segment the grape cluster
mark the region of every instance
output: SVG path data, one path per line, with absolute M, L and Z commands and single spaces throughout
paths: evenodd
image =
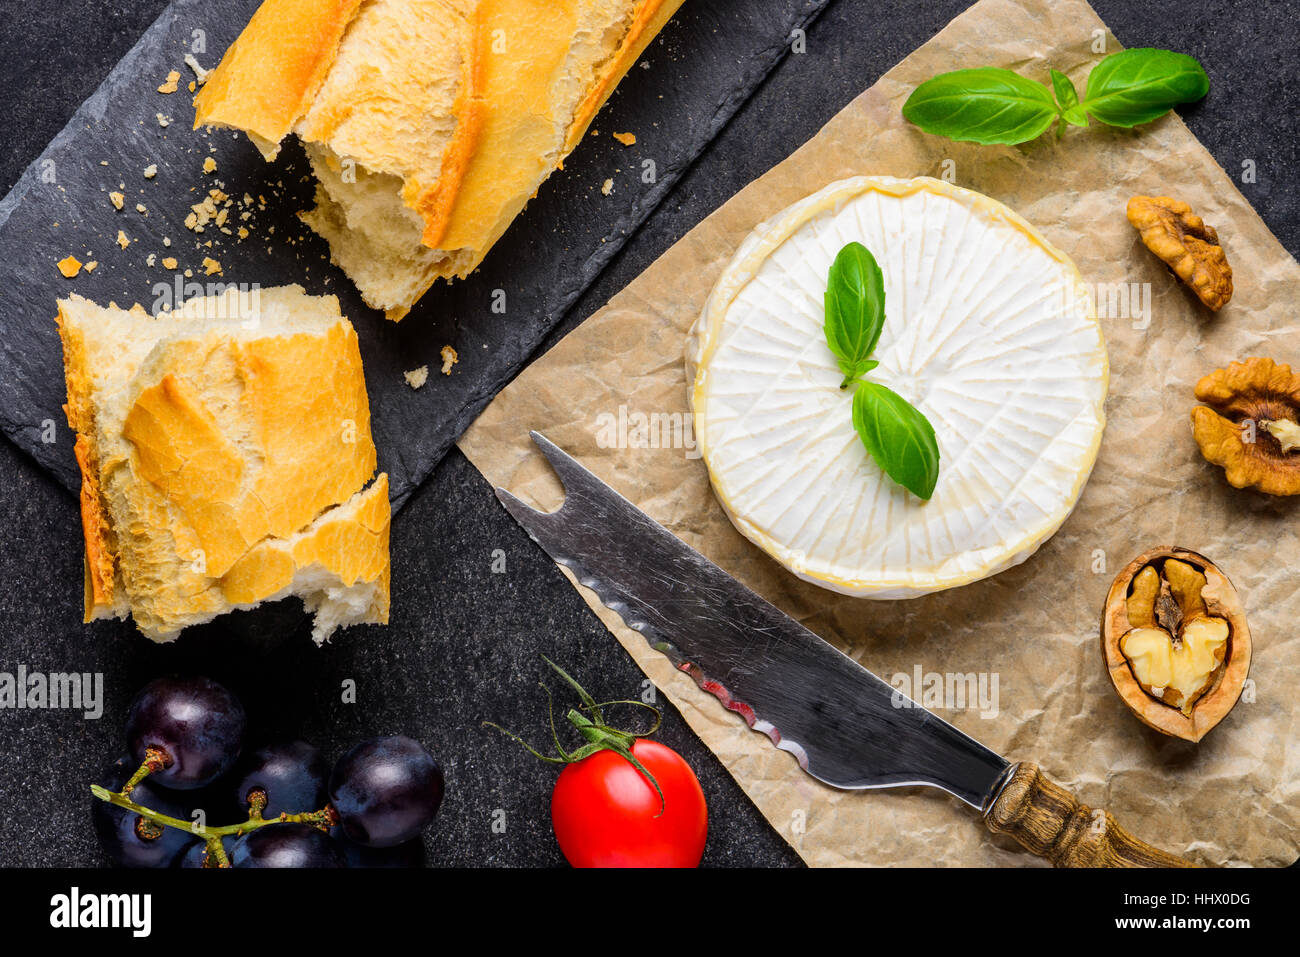
M 433 821 L 444 794 L 442 769 L 423 745 L 407 736 L 387 736 L 364 741 L 343 755 L 332 768 L 319 750 L 302 740 L 273 742 L 244 753 L 246 718 L 240 702 L 226 689 L 210 679 L 168 677 L 150 682 L 132 703 L 127 720 L 128 754 L 118 759 L 102 777 L 91 813 L 102 845 L 114 863 L 128 867 L 250 867 L 421 867 L 424 861 L 421 831 Z

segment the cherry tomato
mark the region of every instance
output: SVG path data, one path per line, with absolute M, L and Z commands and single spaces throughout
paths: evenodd
M 704 795 L 695 774 L 681 756 L 668 747 L 648 739 L 637 739 L 631 747 L 632 754 L 653 775 L 663 792 L 662 814 L 660 796 L 648 780 L 625 758 L 610 750 L 598 751 L 579 762 L 566 766 L 559 776 L 552 795 L 552 822 L 561 850 L 574 867 L 697 867 L 702 856 L 707 834 L 707 810 Z

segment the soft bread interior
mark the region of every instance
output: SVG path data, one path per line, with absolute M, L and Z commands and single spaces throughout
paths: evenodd
M 349 275 L 368 304 L 399 320 L 437 279 L 461 278 L 473 270 L 544 181 L 582 137 L 594 113 L 682 0 L 406 0 L 370 0 L 348 5 L 338 44 L 319 49 L 307 68 L 290 71 L 277 60 L 269 75 L 287 74 L 283 102 L 256 86 L 252 64 L 281 55 L 283 24 L 293 19 L 292 0 L 267 0 L 196 99 L 196 122 L 240 127 L 259 138 L 264 154 L 273 155 L 259 131 L 290 130 L 303 141 L 319 183 L 316 206 L 302 218 L 329 242 L 333 261 Z
M 82 512 L 87 544 L 87 619 L 130 612 L 145 635 L 160 642 L 224 612 L 297 593 L 316 616 L 318 641 L 341 624 L 387 620 L 388 499 L 385 475 L 366 488 L 376 465 L 356 335 L 333 297 L 309 297 L 298 286 L 198 297 L 154 318 L 141 308 L 100 307 L 76 295 L 60 302 L 59 325 L 64 342 L 69 422 L 77 432 L 83 476 Z M 351 535 L 349 550 L 339 544 Z

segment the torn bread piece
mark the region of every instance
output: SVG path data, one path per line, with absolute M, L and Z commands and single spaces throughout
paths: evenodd
M 356 284 L 366 302 L 398 321 L 436 280 L 469 275 L 548 176 L 581 139 L 598 109 L 683 0 L 372 0 L 265 0 L 195 98 L 195 125 L 243 129 L 269 160 L 275 157 L 285 136 L 295 134 L 304 144 L 318 182 L 315 207 L 302 218 L 329 242 L 332 258 Z
M 387 623 L 389 610 L 389 508 L 387 475 L 375 476 L 376 456 L 357 336 L 333 296 L 308 296 L 299 286 L 247 290 L 236 289 L 192 299 L 154 318 L 142 308 L 101 307 L 77 295 L 60 300 L 57 320 L 63 343 L 69 424 L 76 433 L 75 454 L 82 473 L 81 510 L 86 549 L 85 620 L 132 615 L 143 634 L 155 641 L 172 641 L 183 629 L 231 611 L 297 594 L 315 618 L 314 639 L 320 644 L 337 628 L 361 622 Z

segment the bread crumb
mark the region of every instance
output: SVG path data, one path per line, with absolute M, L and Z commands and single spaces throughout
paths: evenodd
M 156 262 L 156 254 L 151 252 L 147 255 L 146 260 L 146 265 L 149 267 L 153 267 Z
M 143 174 L 144 178 L 149 179 L 153 179 L 157 174 L 158 169 L 156 164 L 151 164 L 144 169 Z
M 426 384 L 429 372 L 428 366 L 424 365 L 415 369 L 405 372 L 404 377 L 407 383 L 413 390 L 417 390 Z
M 637 142 L 637 138 L 635 134 L 631 132 L 620 133 L 616 132 L 612 134 L 614 138 L 624 146 L 632 146 Z
M 158 125 L 162 128 L 166 128 L 172 121 L 170 117 L 160 113 L 156 113 L 156 118 Z
M 129 246 L 130 242 L 129 238 L 125 234 L 123 230 L 119 229 L 117 234 L 116 241 L 121 249 L 125 249 Z
M 148 211 L 146 206 L 141 203 L 137 203 L 135 208 L 138 213 L 146 215 Z
M 166 248 L 171 246 L 171 241 L 169 237 L 163 237 L 163 244 Z
M 592 129 L 589 135 L 593 137 L 599 136 L 599 129 Z
M 210 155 L 204 159 L 203 166 L 203 171 L 206 173 L 213 173 L 217 168 L 216 162 Z
M 73 278 L 79 274 L 82 263 L 72 255 L 70 255 L 58 262 L 57 266 L 59 270 L 65 278 Z
M 110 200 L 115 208 L 119 210 L 123 209 L 125 197 L 123 193 L 117 191 L 113 191 L 108 194 Z
M 247 238 L 250 233 L 246 227 L 240 226 L 237 231 L 237 235 L 240 240 Z
M 157 92 L 163 94 L 170 94 L 176 92 L 180 78 L 180 72 L 173 70 L 167 74 L 165 82 L 157 88 Z
M 223 271 L 220 262 L 210 257 L 204 257 L 202 264 L 205 270 L 205 275 L 223 275 Z
M 210 71 L 202 67 L 197 61 L 192 53 L 187 53 L 184 58 L 184 63 L 195 73 L 197 81 L 201 83 L 205 82 L 208 76 Z
M 442 374 L 450 376 L 452 368 L 458 361 L 458 356 L 456 351 L 451 345 L 444 345 L 441 350 L 442 365 L 441 370 Z
M 169 270 L 175 270 L 178 265 L 178 260 L 173 257 L 165 257 L 162 261 L 162 265 Z
M 607 196 L 611 195 L 613 191 L 613 186 L 614 186 L 612 178 L 608 178 L 602 183 L 601 190 L 602 195 Z
M 93 272 L 98 265 L 97 261 L 92 260 L 85 263 L 83 269 L 88 273 Z
M 190 81 L 188 84 L 188 88 L 189 92 L 193 93 L 196 89 L 196 85 L 195 81 Z

